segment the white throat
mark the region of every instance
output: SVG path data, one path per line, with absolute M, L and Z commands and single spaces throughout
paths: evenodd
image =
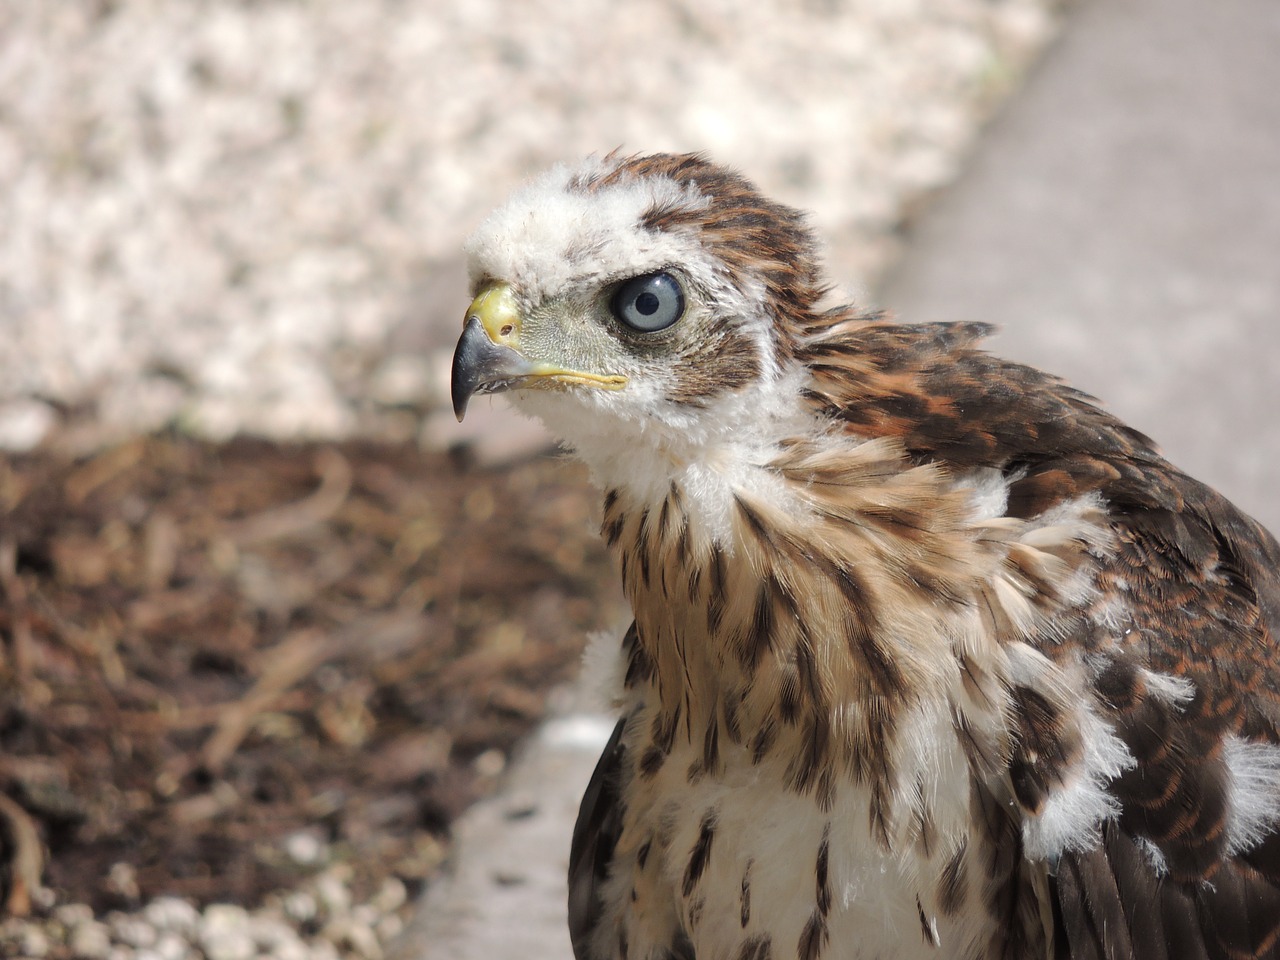
M 681 489 L 691 519 L 702 524 L 713 540 L 727 543 L 735 493 L 778 503 L 787 495 L 782 479 L 770 467 L 785 440 L 811 437 L 823 431 L 824 425 L 802 401 L 801 388 L 806 372 L 800 366 L 743 391 L 723 396 L 707 406 L 680 413 L 622 421 L 597 408 L 589 412 L 575 404 L 577 415 L 566 420 L 564 413 L 570 404 L 555 403 L 558 397 L 521 397 L 520 407 L 544 420 L 570 451 L 588 466 L 594 482 L 602 490 L 615 490 L 641 507 L 659 505 L 675 485 Z

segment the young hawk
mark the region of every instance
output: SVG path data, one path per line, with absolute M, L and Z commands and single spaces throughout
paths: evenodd
M 1054 377 L 982 352 L 983 324 L 902 325 L 846 307 L 827 308 L 814 243 L 801 215 L 761 196 L 749 181 L 696 155 L 610 156 L 541 177 L 489 217 L 468 244 L 474 295 L 454 361 L 453 400 L 459 417 L 473 393 L 511 391 L 514 405 L 544 421 L 586 463 L 604 493 L 603 536 L 616 552 L 635 621 L 622 642 L 615 689 L 621 720 L 584 797 L 570 857 L 570 926 L 579 960 L 814 960 L 818 958 L 1231 958 L 1280 956 L 1280 547 L 1258 524 L 1161 458 L 1151 442 Z

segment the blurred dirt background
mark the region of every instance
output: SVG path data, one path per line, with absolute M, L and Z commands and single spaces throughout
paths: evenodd
M 86 903 L 94 912 L 135 910 L 157 895 L 252 905 L 338 862 L 358 901 L 389 875 L 418 890 L 446 854 L 451 818 L 498 781 L 510 750 L 542 715 L 548 693 L 572 677 L 586 632 L 622 621 L 614 572 L 597 541 L 594 500 L 575 466 L 522 455 L 542 441 L 522 427 L 490 434 L 486 405 L 475 411 L 484 436 L 456 431 L 444 378 L 466 292 L 458 250 L 465 233 L 520 180 L 550 163 L 608 149 L 698 149 L 738 166 L 781 199 L 812 210 L 840 284 L 865 290 L 892 259 L 902 223 L 955 173 L 976 130 L 1053 32 L 1053 0 L 875 0 L 762 4 L 360 0 L 68 0 L 52 4 L 0 0 L 0 448 L 0 650 L 0 893 L 8 915 L 49 914 L 57 904 Z M 71 956 L 69 921 L 38 950 L 24 939 L 26 956 Z
M 403 446 L 337 445 L 293 446 L 241 440 L 217 447 L 185 438 L 137 439 L 86 460 L 21 455 L 0 466 L 0 631 L 7 640 L 0 669 L 0 787 L 10 799 L 4 822 L 19 854 L 25 837 L 49 849 L 45 881 L 61 898 L 104 909 L 130 907 L 158 893 L 251 904 L 335 856 L 354 865 L 357 899 L 392 872 L 414 888 L 438 865 L 452 818 L 500 774 L 507 752 L 542 712 L 547 691 L 570 676 L 585 632 L 622 614 L 577 472 L 543 459 L 498 472 L 470 469 L 455 458 Z M 19 911 L 42 880 L 14 856 L 7 905 Z M 315 857 L 291 856 L 301 845 Z

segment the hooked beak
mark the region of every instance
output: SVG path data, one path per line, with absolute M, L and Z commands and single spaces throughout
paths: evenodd
M 613 374 L 596 374 L 562 368 L 548 363 L 530 361 L 520 349 L 522 319 L 512 291 L 506 283 L 495 282 L 487 285 L 478 293 L 468 309 L 463 330 L 453 356 L 451 394 L 455 416 L 462 422 L 470 398 L 477 393 L 495 393 L 524 387 L 557 384 L 579 384 L 619 390 L 628 381 L 625 376 Z

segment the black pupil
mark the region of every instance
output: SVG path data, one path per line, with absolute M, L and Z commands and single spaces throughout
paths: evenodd
M 660 305 L 660 301 L 657 295 L 647 291 L 640 294 L 636 299 L 634 305 L 636 310 L 641 314 L 646 316 L 650 316 L 658 310 Z

